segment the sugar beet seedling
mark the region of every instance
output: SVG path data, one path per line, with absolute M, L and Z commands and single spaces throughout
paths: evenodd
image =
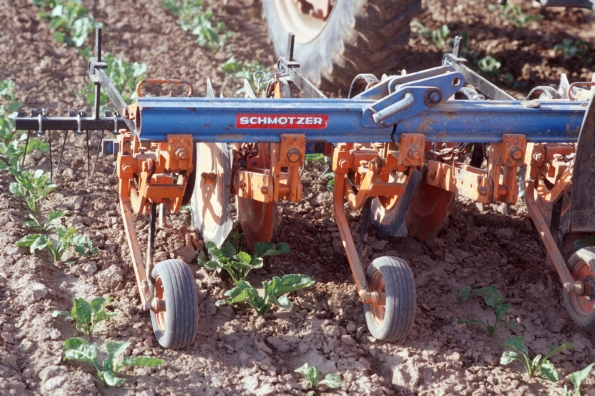
M 156 207 L 164 204 L 172 214 L 191 201 L 194 224 L 199 228 L 202 238 L 221 246 L 233 226 L 228 204 L 230 195 L 235 195 L 239 221 L 250 249 L 257 242 L 269 242 L 278 223 L 276 206 L 279 200 L 300 201 L 303 190 L 299 173 L 307 153 L 321 152 L 332 157 L 334 215 L 364 310 L 369 330 L 380 341 L 402 341 L 412 329 L 417 305 L 413 273 L 405 261 L 396 257 L 379 257 L 364 268 L 345 215 L 345 202 L 353 209 L 362 209 L 362 236 L 371 222 L 381 237 L 409 234 L 431 245 L 443 224 L 455 193 L 483 203 L 513 204 L 517 201 L 519 168 L 526 168 L 525 193 L 528 208 L 562 281 L 568 309 L 575 322 L 587 328 L 595 328 L 595 273 L 591 263 L 595 251 L 581 248 L 566 265 L 558 247 L 577 234 L 595 232 L 595 197 L 579 186 L 595 184 L 595 172 L 590 165 L 589 155 L 595 148 L 595 113 L 587 83 L 570 83 L 563 77 L 560 88 L 536 87 L 525 100 L 516 100 L 468 68 L 459 56 L 459 39 L 452 54 L 445 54 L 442 66 L 406 75 L 378 79 L 369 73 L 355 76 L 347 99 L 329 99 L 300 74 L 299 63 L 293 58 L 294 36 L 289 34 L 288 56 L 280 58 L 275 74 L 258 73 L 257 80 L 268 80 L 267 88 L 259 96 L 245 83 L 245 98 L 217 98 L 208 80 L 205 97 L 194 97 L 191 83 L 180 80 L 143 80 L 137 87 L 138 100 L 131 105 L 124 102 L 107 77 L 101 55 L 101 29 L 97 28 L 95 57 L 89 61 L 88 74 L 96 86 L 95 112 L 92 118 L 80 113 L 75 117 L 20 116 L 16 118 L 17 130 L 59 130 L 111 130 L 118 138 L 103 141 L 117 156 L 120 206 L 143 309 L 150 312 L 155 334 L 162 347 L 183 348 L 193 343 L 199 317 L 193 276 L 188 266 L 181 260 L 167 260 L 153 265 Z M 187 84 L 188 94 L 180 97 L 143 97 L 142 86 L 149 84 Z M 148 246 L 144 261 L 133 223 L 132 213 L 149 214 Z M 115 108 L 114 117 L 99 117 L 99 90 L 105 90 Z M 545 203 L 555 203 L 549 227 L 538 207 Z M 290 83 L 300 89 L 306 98 L 291 98 Z M 464 161 L 472 153 L 471 165 Z

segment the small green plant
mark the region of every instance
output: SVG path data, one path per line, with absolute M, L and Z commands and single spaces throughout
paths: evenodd
M 502 64 L 494 58 L 488 55 L 479 60 L 477 64 L 478 69 L 485 73 L 488 77 L 497 78 L 499 75 L 499 71 Z
M 529 22 L 536 21 L 543 19 L 543 15 L 530 15 L 524 14 L 520 6 L 511 6 L 510 4 L 506 4 L 501 6 L 493 5 L 489 6 L 491 10 L 500 12 L 500 18 L 506 19 L 510 21 L 518 28 L 525 28 Z
M 467 301 L 472 297 L 476 295 L 489 295 L 496 296 L 496 299 L 499 293 L 496 287 L 492 285 L 474 290 L 472 290 L 470 286 L 466 286 L 463 288 L 453 287 L 453 294 L 455 298 L 459 304 L 465 303 Z
M 242 80 L 247 79 L 254 91 L 258 91 L 266 87 L 266 82 L 257 82 L 253 74 L 260 70 L 265 70 L 265 67 L 256 60 L 247 63 L 239 60 L 237 61 L 233 55 L 221 66 L 222 71 L 227 74 L 229 74 L 235 79 Z M 244 88 L 242 86 L 236 93 L 240 94 L 244 92 Z
M 41 223 L 36 217 L 31 214 L 28 215 L 29 220 L 24 223 L 25 226 L 38 232 L 46 232 L 55 227 L 57 222 L 66 212 L 62 211 L 54 211 L 49 214 L 46 223 Z
M 218 50 L 222 49 L 232 33 L 223 22 L 217 22 L 214 26 L 211 20 L 213 15 L 211 11 L 205 10 L 202 0 L 165 0 L 163 3 L 164 8 L 173 14 L 179 17 L 180 25 L 184 31 L 189 31 L 197 37 L 196 42 L 201 46 L 205 46 L 214 50 Z
M 510 307 L 510 304 L 504 302 L 504 296 L 500 294 L 495 286 L 489 286 L 475 291 L 476 294 L 484 294 L 484 299 L 487 305 L 493 308 L 495 313 L 495 320 L 492 325 L 488 319 L 484 322 L 479 320 L 462 318 L 458 319 L 458 323 L 473 324 L 482 324 L 485 328 L 489 336 L 492 337 L 500 329 L 504 327 L 511 327 L 509 326 L 517 327 L 515 322 L 510 323 L 502 321 L 507 312 Z
M 137 98 L 136 91 L 136 87 L 137 83 L 146 78 L 147 65 L 143 63 L 133 62 L 128 62 L 117 58 L 111 53 L 107 52 L 102 55 L 103 60 L 107 63 L 108 66 L 105 70 L 108 76 L 114 85 L 117 91 L 121 94 L 124 101 L 128 103 Z M 79 93 L 84 94 L 89 103 L 94 103 L 94 97 L 95 93 L 94 86 L 91 82 Z M 100 101 L 104 107 L 109 102 L 109 98 L 102 90 Z
M 31 255 L 37 250 L 47 250 L 50 255 L 50 259 L 54 262 L 60 262 L 63 255 L 69 248 L 73 247 L 78 254 L 87 257 L 98 253 L 97 248 L 95 248 L 90 240 L 82 235 L 78 235 L 76 229 L 71 226 L 69 227 L 59 224 L 55 226 L 57 233 L 57 240 L 55 241 L 43 234 L 32 234 L 24 237 L 14 244 L 19 247 L 29 247 Z
M 57 0 L 30 0 L 31 4 L 51 10 L 47 13 L 43 10 L 39 14 L 40 18 L 45 19 L 49 19 L 51 31 L 54 31 L 54 38 L 61 43 L 65 43 L 70 46 L 74 45 L 79 48 L 84 44 L 88 36 L 95 28 L 96 23 L 92 15 L 88 15 L 87 11 L 83 6 L 81 0 Z
M 280 278 L 275 276 L 272 280 L 263 282 L 263 296 L 260 296 L 258 290 L 245 280 L 240 281 L 223 295 L 229 298 L 216 301 L 217 306 L 246 302 L 254 309 L 258 315 L 265 316 L 273 305 L 273 304 L 285 309 L 290 307 L 291 303 L 286 294 L 306 288 L 311 286 L 315 283 L 314 279 L 309 276 L 301 274 L 289 274 Z
M 583 382 L 588 376 L 595 365 L 594 362 L 583 369 L 570 374 L 567 377 L 573 385 L 575 391 L 568 390 L 566 384 L 564 387 L 563 396 L 580 396 L 580 388 Z
M 38 208 L 39 203 L 49 195 L 49 194 L 58 186 L 50 182 L 50 174 L 39 169 L 34 172 L 28 171 L 19 171 L 14 173 L 13 176 L 17 180 L 9 185 L 10 192 L 19 197 L 23 198 L 32 212 L 35 212 Z
M 241 281 L 245 280 L 249 272 L 253 269 L 261 268 L 263 264 L 263 256 L 273 256 L 281 254 L 288 253 L 290 249 L 286 242 L 279 243 L 274 246 L 269 243 L 263 243 L 257 242 L 255 245 L 255 251 L 253 255 L 243 252 L 236 253 L 236 249 L 231 241 L 226 241 L 220 249 L 214 243 L 209 241 L 205 244 L 213 260 L 208 260 L 202 251 L 199 256 L 199 264 L 213 270 L 220 269 L 227 270 L 232 279 L 235 286 Z
M 303 375 L 305 379 L 309 384 L 311 389 L 315 389 L 318 385 L 325 385 L 330 388 L 339 388 L 343 382 L 342 378 L 338 375 L 330 373 L 321 381 L 319 381 L 320 372 L 315 366 L 311 366 L 306 362 L 304 365 L 298 368 L 294 371 Z M 308 395 L 313 395 L 313 392 L 309 392 Z
M 73 300 L 73 308 L 69 311 L 62 311 L 56 310 L 52 313 L 52 317 L 57 317 L 63 315 L 77 322 L 76 327 L 77 330 L 86 335 L 92 335 L 96 325 L 100 322 L 111 318 L 117 315 L 118 312 L 107 312 L 106 309 L 109 303 L 114 298 L 94 297 L 89 302 L 82 298 L 75 298 Z
M 106 344 L 106 349 L 108 356 L 101 364 L 98 359 L 98 346 L 96 343 L 90 344 L 86 339 L 75 337 L 65 341 L 63 350 L 64 356 L 64 360 L 73 360 L 91 363 L 98 374 L 92 378 L 97 382 L 109 386 L 120 386 L 124 383 L 124 379 L 115 376 L 123 367 L 157 367 L 163 364 L 165 361 L 159 358 L 144 356 L 133 356 L 117 359 L 132 343 L 125 341 L 108 341 Z
M 553 49 L 555 53 L 561 52 L 567 58 L 573 58 L 584 59 L 588 51 L 590 51 L 593 47 L 593 43 L 580 40 L 564 39 L 561 43 L 556 45 Z
M 446 47 L 448 42 L 447 39 L 451 32 L 448 25 L 444 24 L 439 28 L 435 30 L 426 27 L 420 22 L 414 19 L 410 25 L 414 33 L 424 38 L 432 41 L 436 47 L 441 48 Z
M 550 356 L 563 350 L 572 348 L 572 344 L 567 342 L 559 346 L 551 346 L 543 357 L 539 354 L 532 359 L 530 359 L 529 353 L 521 336 L 511 337 L 502 345 L 506 349 L 510 349 L 513 351 L 504 351 L 500 361 L 501 365 L 506 365 L 516 360 L 522 363 L 529 377 L 533 377 L 538 374 L 551 381 L 555 382 L 559 380 L 559 375 L 553 364 L 548 360 Z

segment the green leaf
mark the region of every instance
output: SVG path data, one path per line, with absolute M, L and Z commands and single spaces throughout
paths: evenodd
M 121 360 L 116 366 L 116 373 L 123 367 L 157 367 L 165 363 L 164 359 L 152 357 L 144 356 L 130 356 L 132 357 L 127 357 Z
M 97 344 L 95 343 L 89 345 L 88 341 L 82 338 L 77 337 L 71 338 L 65 341 L 63 351 L 65 360 L 75 360 L 83 362 L 88 362 L 97 363 Z
M 496 323 L 505 315 L 510 307 L 510 304 L 508 303 L 506 304 L 504 304 L 497 306 L 496 311 Z
M 278 244 L 273 249 L 269 249 L 262 255 L 265 256 L 274 256 L 282 254 L 289 253 L 290 252 L 290 248 L 288 244 L 284 242 L 282 242 Z
M 73 300 L 73 307 L 71 311 L 71 315 L 82 327 L 86 329 L 85 333 L 90 335 L 90 331 L 89 324 L 90 326 L 93 311 L 91 306 L 89 302 L 82 298 L 78 298 L 74 297 Z
M 51 212 L 48 216 L 48 219 L 46 223 L 47 224 L 48 224 L 56 220 L 65 215 L 66 212 L 64 211 L 53 211 L 55 212 Z
M 124 383 L 124 379 L 115 376 L 114 372 L 110 371 L 105 371 L 101 373 L 103 378 L 103 379 L 108 386 L 120 386 Z
M 289 293 L 309 287 L 315 284 L 315 280 L 311 277 L 307 275 L 299 274 L 289 274 L 285 275 L 280 279 L 276 276 L 277 279 L 275 287 L 275 293 L 277 296 L 283 294 Z
M 580 386 L 581 388 L 582 383 L 587 377 L 588 376 L 595 365 L 595 363 L 592 363 L 583 369 L 570 374 L 566 377 L 570 380 L 574 387 L 576 392 L 580 391 Z
M 318 369 L 314 366 L 310 366 L 307 362 L 304 365 L 294 370 L 295 372 L 303 374 L 305 378 L 309 383 L 312 388 L 315 388 L 318 384 L 318 378 L 320 373 Z
M 69 311 L 65 311 L 55 310 L 52 313 L 52 317 L 54 318 L 59 316 L 64 315 L 68 317 L 71 317 Z
M 522 359 L 518 353 L 513 351 L 504 351 L 500 360 L 500 364 L 505 365 L 509 364 L 515 360 L 519 360 L 522 364 Z
M 320 384 L 323 384 L 329 387 L 334 389 L 340 387 L 343 382 L 342 378 L 339 376 L 335 374 L 330 373 L 326 375 L 325 379 L 320 382 Z
M 478 324 L 476 323 L 484 324 L 482 321 L 478 320 L 469 319 L 463 318 L 459 318 L 458 321 L 459 324 Z
M 553 382 L 557 382 L 559 378 L 559 375 L 554 366 L 550 361 L 546 360 L 538 367 L 542 376 Z
M 549 348 L 544 358 L 544 360 L 550 359 L 549 358 L 549 357 L 556 353 L 558 353 L 562 351 L 563 350 L 570 349 L 574 348 L 570 342 L 566 342 L 559 346 L 554 345 Z
M 206 267 L 213 270 L 221 268 L 221 266 L 219 262 L 213 261 L 208 261 L 203 265 Z
M 252 258 L 249 253 L 243 252 L 241 252 L 236 255 L 234 255 L 234 259 L 235 259 L 244 264 L 248 264 L 249 265 L 252 259 Z
M 254 248 L 254 252 L 253 257 L 255 258 L 262 257 L 265 253 L 270 247 L 271 245 L 270 243 L 256 242 Z
M 220 250 L 222 256 L 229 258 L 233 258 L 236 253 L 236 251 L 233 245 L 233 244 L 228 241 L 226 241 L 223 245 Z
M 26 191 L 23 185 L 15 182 L 13 182 L 9 184 L 9 189 L 11 193 L 19 197 L 25 197 L 26 195 Z
M 41 250 L 45 249 L 48 245 L 52 243 L 47 237 L 43 235 L 39 235 L 37 239 L 31 244 L 30 248 L 30 252 L 33 254 L 35 250 Z
M 529 358 L 529 354 L 527 349 L 525 346 L 523 338 L 520 336 L 516 336 L 518 337 L 509 337 L 505 343 L 503 344 L 503 348 L 506 348 L 515 350 L 519 352 L 523 355 L 528 359 Z
M 28 235 L 20 239 L 19 241 L 15 242 L 15 246 L 20 247 L 29 247 L 40 237 L 44 235 L 38 234 L 31 234 L 33 235 Z
M 109 341 L 106 345 L 106 349 L 108 353 L 108 359 L 114 360 L 128 348 L 131 344 L 130 342 L 124 341 Z

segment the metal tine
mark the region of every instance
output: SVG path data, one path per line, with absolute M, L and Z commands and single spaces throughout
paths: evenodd
M 246 98 L 256 98 L 256 96 L 248 80 L 249 79 L 244 79 L 244 83 L 245 95 Z
M 50 182 L 54 183 L 53 182 L 53 163 L 52 150 L 52 146 L 51 131 L 48 131 L 48 140 L 49 152 L 50 172 Z
M 209 98 L 215 98 L 214 90 L 213 89 L 210 78 L 207 78 L 207 84 L 206 97 Z
M 86 130 L 86 137 L 87 157 L 87 169 L 86 186 L 88 186 L 89 179 L 90 175 L 90 160 L 91 162 L 90 155 L 90 151 L 89 134 L 89 130 Z
M 94 164 L 91 172 L 90 179 L 92 179 L 95 172 L 98 159 L 101 148 L 101 143 L 100 143 L 97 150 L 95 157 Z M 102 142 L 104 138 L 104 134 L 105 132 L 103 129 L 101 132 L 101 137 L 100 142 Z
M 29 136 L 31 131 L 29 131 L 31 130 L 27 131 L 25 147 L 23 154 L 23 156 L 21 162 L 21 171 L 24 167 L 25 157 L 27 152 L 29 140 Z
M 57 171 L 59 175 L 59 170 L 61 165 L 63 154 L 65 149 L 65 145 L 67 140 L 69 130 L 65 130 L 63 142 L 61 148 L 59 159 L 57 166 Z M 76 114 L 74 109 L 69 109 L 68 113 L 68 117 L 75 117 L 75 113 Z

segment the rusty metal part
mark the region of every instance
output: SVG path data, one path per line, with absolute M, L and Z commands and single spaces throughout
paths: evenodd
M 238 220 L 242 227 L 247 244 L 251 251 L 254 251 L 254 246 L 256 242 L 270 242 L 273 236 L 276 227 L 278 223 L 277 208 L 276 202 L 267 202 L 269 203 L 260 202 L 254 199 L 237 196 L 236 203 L 238 214 Z
M 584 90 L 584 94 L 581 92 L 578 97 L 575 98 L 572 94 L 572 92 L 573 88 L 586 87 L 593 87 L 595 86 L 595 82 L 576 82 L 571 84 L 570 84 L 567 89 L 567 95 L 570 101 L 571 100 L 588 100 L 592 93 L 590 91 Z
M 143 97 L 141 89 L 143 85 L 164 85 L 168 84 L 177 85 L 185 85 L 188 87 L 188 91 L 185 96 L 189 97 L 193 96 L 193 87 L 191 83 L 185 80 L 173 79 L 144 79 L 138 83 L 136 87 L 136 93 L 138 98 Z
M 446 218 L 452 209 L 454 193 L 439 188 L 422 181 L 415 192 L 405 217 L 405 221 L 409 235 L 419 239 L 432 247 L 439 231 L 444 227 Z
M 380 326 L 383 324 L 386 311 L 386 304 L 385 281 L 380 271 L 373 274 L 370 284 L 371 291 L 369 292 L 360 291 L 360 298 L 363 304 L 369 304 L 373 315 L 373 319 L 376 324 Z
M 158 329 L 163 333 L 165 332 L 166 328 L 166 306 L 165 293 L 161 277 L 158 276 L 155 281 L 154 290 L 154 297 L 151 303 L 151 309 L 155 314 Z
M 583 294 L 584 287 L 581 281 L 575 281 L 572 276 L 566 264 L 550 231 L 547 223 L 540 211 L 535 198 L 535 190 L 534 181 L 529 179 L 526 184 L 526 188 L 525 199 L 529 213 L 548 252 L 549 257 L 553 263 L 556 270 L 566 290 L 571 291 L 578 295 Z

